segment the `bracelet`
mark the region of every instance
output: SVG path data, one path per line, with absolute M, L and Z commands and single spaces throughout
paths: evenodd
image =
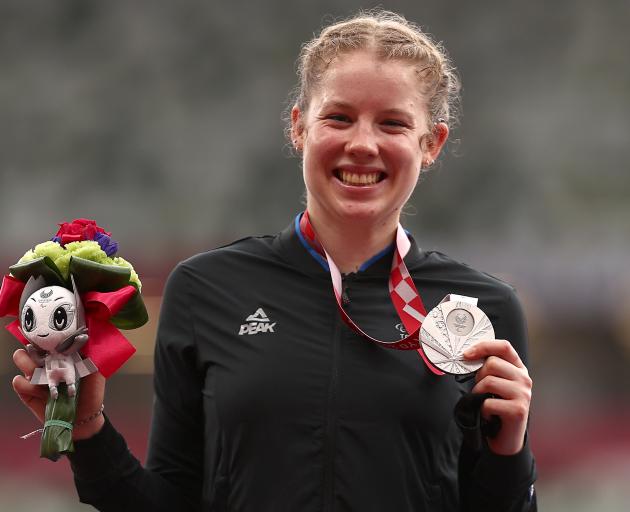
M 74 426 L 77 427 L 84 425 L 94 420 L 103 413 L 104 409 L 104 404 L 102 404 L 99 410 L 94 413 L 88 417 L 80 421 L 75 423 Z

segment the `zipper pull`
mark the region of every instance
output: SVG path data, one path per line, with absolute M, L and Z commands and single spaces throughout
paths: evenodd
M 350 303 L 350 299 L 348 293 L 348 289 L 347 276 L 345 276 L 342 280 L 342 297 L 341 295 L 343 305 L 346 305 Z

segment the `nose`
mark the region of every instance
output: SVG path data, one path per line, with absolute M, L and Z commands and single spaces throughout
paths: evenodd
M 378 144 L 374 130 L 370 123 L 364 122 L 356 122 L 355 124 L 349 132 L 349 138 L 346 144 L 346 151 L 353 156 L 360 159 L 371 159 L 378 155 Z

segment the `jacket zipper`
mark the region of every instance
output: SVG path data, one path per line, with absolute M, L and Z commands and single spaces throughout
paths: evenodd
M 325 455 L 323 489 L 323 512 L 334 512 L 335 480 L 335 463 L 336 441 L 337 417 L 337 391 L 339 367 L 339 355 L 343 324 L 335 307 L 335 325 L 332 348 L 331 375 L 329 383 L 325 435 Z M 344 284 L 344 294 L 347 298 L 346 287 Z M 346 299 L 344 305 L 348 303 L 350 299 Z

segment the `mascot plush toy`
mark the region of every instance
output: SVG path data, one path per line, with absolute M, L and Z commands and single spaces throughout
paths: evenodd
M 47 287 L 43 278 L 30 277 L 24 289 L 20 303 L 20 331 L 30 343 L 26 347 L 28 354 L 38 367 L 31 378 L 31 384 L 48 384 L 52 398 L 57 400 L 59 383 L 64 382 L 67 386 L 68 394 L 71 398 L 76 395 L 76 380 L 98 370 L 90 358 L 82 359 L 78 352 L 88 341 L 88 337 L 81 298 L 74 288 L 74 279 L 72 291 L 60 286 Z
M 31 383 L 49 386 L 50 394 L 47 406 L 40 450 L 41 457 L 57 460 L 61 454 L 73 451 L 72 435 L 81 378 L 97 371 L 109 378 L 136 350 L 118 330 L 136 328 L 147 322 L 148 316 L 140 294 L 141 283 L 131 264 L 116 255 L 118 245 L 107 232 L 92 220 L 77 219 L 70 223 L 62 223 L 56 235 L 49 241 L 38 244 L 9 269 L 11 274 L 4 276 L 0 290 L 0 316 L 13 316 L 17 318 L 6 327 L 24 346 L 37 367 L 31 379 Z

